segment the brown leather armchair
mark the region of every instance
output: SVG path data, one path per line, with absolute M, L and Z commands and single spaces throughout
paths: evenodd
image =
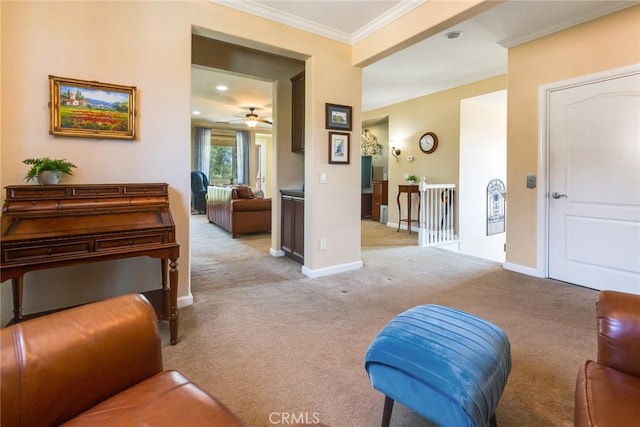
M 0 392 L 0 425 L 7 426 L 106 425 L 115 426 L 147 425 L 156 426 L 221 426 L 238 427 L 244 425 L 229 409 L 176 370 L 163 370 L 160 336 L 155 311 L 143 295 L 131 294 L 71 309 L 20 323 L 0 330 L 1 387 Z
M 597 294 L 596 305 L 598 335 L 597 361 L 588 360 L 580 368 L 576 382 L 575 397 L 575 426 L 626 426 L 639 425 L 640 421 L 640 295 L 611 291 L 603 291 Z

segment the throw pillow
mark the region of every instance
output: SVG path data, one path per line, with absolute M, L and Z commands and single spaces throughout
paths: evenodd
M 255 197 L 250 187 L 246 186 L 237 186 L 236 189 L 237 194 L 239 199 L 252 199 Z

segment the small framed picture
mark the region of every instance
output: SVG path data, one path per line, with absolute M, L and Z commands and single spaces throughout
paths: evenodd
M 350 134 L 339 132 L 329 132 L 329 164 L 350 164 L 350 144 L 349 142 Z
M 136 139 L 136 87 L 59 77 L 49 75 L 50 87 L 50 134 L 60 136 L 120 139 Z
M 348 106 L 326 103 L 326 128 L 328 129 L 352 131 L 352 107 Z

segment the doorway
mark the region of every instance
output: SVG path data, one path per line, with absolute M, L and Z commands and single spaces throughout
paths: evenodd
M 503 263 L 505 259 L 505 249 L 506 231 L 495 232 L 491 228 L 489 211 L 492 206 L 489 204 L 487 187 L 496 179 L 506 185 L 506 150 L 507 90 L 503 90 L 461 100 L 460 116 L 459 205 L 459 230 L 460 252 L 470 255 Z M 502 214 L 504 226 L 504 208 Z
M 640 121 L 640 70 L 637 66 L 550 85 L 544 88 L 545 118 L 547 184 L 541 192 L 545 195 L 544 214 L 547 219 L 546 241 L 548 277 L 600 290 L 609 289 L 640 294 Z

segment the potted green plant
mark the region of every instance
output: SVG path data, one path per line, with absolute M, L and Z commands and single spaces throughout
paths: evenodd
M 44 157 L 42 158 L 28 158 L 22 161 L 24 164 L 31 165 L 31 167 L 28 171 L 24 179 L 28 182 L 36 178 L 40 184 L 57 184 L 63 174 L 73 175 L 72 169 L 77 167 L 76 165 L 65 159 L 52 159 L 48 157 Z
M 411 184 L 415 184 L 418 180 L 418 178 L 414 175 L 410 175 L 407 177 L 407 181 Z

